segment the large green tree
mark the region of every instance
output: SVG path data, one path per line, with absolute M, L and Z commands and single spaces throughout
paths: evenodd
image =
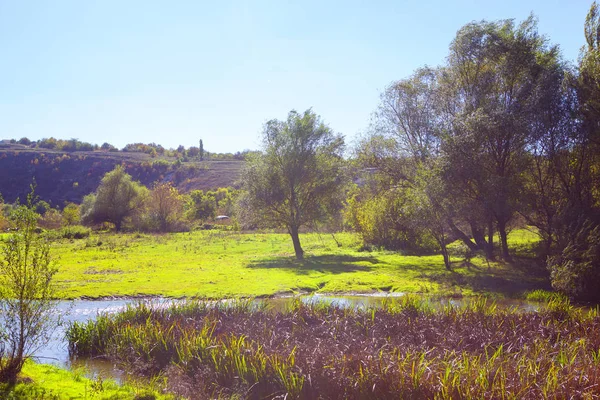
M 582 50 L 577 71 L 573 72 L 572 85 L 576 93 L 574 128 L 570 135 L 563 135 L 562 146 L 556 154 L 548 159 L 548 163 L 551 168 L 548 175 L 560 182 L 554 195 L 561 201 L 555 201 L 556 211 L 551 226 L 554 238 L 548 262 L 553 287 L 573 298 L 596 302 L 600 300 L 600 152 L 600 11 L 598 5 L 595 1 L 591 7 L 584 24 L 586 44 Z
M 299 232 L 301 227 L 324 221 L 341 208 L 343 177 L 343 157 L 344 141 L 342 136 L 334 134 L 313 111 L 308 110 L 303 113 L 291 111 L 285 121 L 271 120 L 265 124 L 262 136 L 264 148 L 262 153 L 248 161 L 242 175 L 242 185 L 245 192 L 240 199 L 240 215 L 245 223 L 260 226 L 286 228 L 291 237 L 297 259 L 302 260 L 304 253 L 300 243 Z
M 452 181 L 456 197 L 464 199 L 473 209 L 482 211 L 483 221 L 469 221 L 475 225 L 493 220 L 500 235 L 502 254 L 505 259 L 509 258 L 507 238 L 508 225 L 516 212 L 524 189 L 523 175 L 528 163 L 528 148 L 538 133 L 538 128 L 543 121 L 548 104 L 560 91 L 564 71 L 557 46 L 548 46 L 546 39 L 538 33 L 535 19 L 531 17 L 516 26 L 512 20 L 472 23 L 460 29 L 451 45 L 448 61 L 440 80 L 440 92 L 441 108 L 447 114 L 442 153 L 446 163 L 447 180 Z
M 93 223 L 110 222 L 114 224 L 116 231 L 120 231 L 123 223 L 126 218 L 141 210 L 148 191 L 144 186 L 132 180 L 131 176 L 127 174 L 122 166 L 118 165 L 111 171 L 105 174 L 101 181 L 96 193 L 86 196 L 81 206 L 81 212 L 82 220 L 87 223 Z

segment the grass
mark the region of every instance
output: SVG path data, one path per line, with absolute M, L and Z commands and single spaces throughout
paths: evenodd
M 486 262 L 482 257 L 475 257 L 466 262 L 460 254 L 452 258 L 454 271 L 446 272 L 440 255 L 420 256 L 409 256 L 387 251 L 361 252 L 359 237 L 351 233 L 336 234 L 338 245 L 330 235 L 305 234 L 300 237 L 307 257 L 301 262 L 295 260 L 291 241 L 288 235 L 271 233 L 243 233 L 220 231 L 198 231 L 194 232 L 161 235 L 121 234 L 93 234 L 86 238 L 77 240 L 59 239 L 52 245 L 52 253 L 60 267 L 56 278 L 63 298 L 125 296 L 155 296 L 217 298 L 244 296 L 256 297 L 295 292 L 398 292 L 444 294 L 486 292 L 509 294 L 522 294 L 525 290 L 549 289 L 546 272 L 536 268 L 533 261 L 525 257 L 517 258 L 516 263 Z M 526 253 L 536 242 L 529 232 L 516 231 L 510 234 L 511 244 Z
M 201 398 L 376 399 L 414 398 L 461 399 L 497 398 L 513 399 L 564 398 L 596 398 L 600 392 L 600 317 L 597 310 L 584 310 L 572 307 L 565 299 L 551 300 L 547 307 L 538 312 L 523 313 L 501 308 L 487 298 L 480 298 L 459 308 L 447 305 L 440 309 L 432 308 L 424 297 L 407 295 L 387 302 L 382 309 L 344 309 L 320 304 L 308 305 L 298 302 L 282 313 L 253 307 L 251 302 L 238 302 L 229 307 L 209 307 L 206 303 L 190 301 L 167 308 L 152 308 L 143 302 L 119 314 L 101 316 L 97 321 L 72 325 L 69 331 L 70 349 L 77 355 L 100 355 L 129 365 L 135 372 L 148 376 L 163 374 L 167 377 L 169 390 L 177 395 Z
M 132 400 L 173 399 L 172 395 L 164 395 L 144 385 L 137 385 L 133 383 L 120 385 L 111 380 L 93 379 L 86 378 L 81 371 L 67 371 L 51 365 L 39 364 L 29 361 L 25 365 L 20 378 L 21 382 L 12 388 L 0 387 L 0 397 L 4 399 L 24 400 L 35 399 L 60 400 L 65 399 L 95 399 Z

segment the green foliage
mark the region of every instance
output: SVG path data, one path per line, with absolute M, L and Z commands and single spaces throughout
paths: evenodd
M 117 231 L 120 231 L 125 218 L 133 216 L 136 212 L 140 212 L 148 191 L 145 187 L 138 183 L 133 181 L 130 175 L 126 173 L 123 167 L 118 164 L 115 169 L 105 174 L 101 181 L 96 193 L 85 197 L 81 206 L 81 221 L 88 224 L 93 223 L 110 222 L 114 224 Z
M 370 196 L 363 190 L 355 188 L 349 194 L 345 210 L 345 218 L 352 229 L 360 233 L 365 244 L 392 250 L 401 250 L 408 253 L 417 254 L 423 254 L 432 253 L 436 248 L 434 240 L 423 228 L 422 221 L 415 221 L 407 204 L 407 195 L 398 194 L 399 188 Z
M 71 226 L 66 226 L 56 231 L 56 235 L 48 235 L 51 237 L 55 237 L 67 239 L 83 239 L 89 237 L 91 233 L 91 229 L 89 227 L 85 227 L 80 225 L 69 225 Z
M 134 143 L 132 144 L 128 144 L 121 150 L 124 152 L 140 152 L 148 154 L 153 154 L 151 153 L 162 155 L 165 153 L 165 149 L 160 145 L 153 143 L 148 144 L 140 143 Z
M 525 293 L 525 299 L 529 301 L 535 301 L 548 303 L 551 301 L 560 301 L 560 300 L 564 301 L 568 299 L 560 293 L 541 289 L 536 290 L 530 291 Z
M 69 203 L 64 207 L 62 217 L 63 215 L 63 221 L 64 225 L 69 226 L 75 225 L 79 224 L 80 220 L 80 210 L 78 205 L 73 203 Z
M 107 400 L 136 400 L 141 399 L 154 400 L 173 399 L 173 395 L 163 394 L 157 389 L 139 383 L 119 384 L 111 380 L 105 380 L 100 377 L 92 379 L 81 376 L 80 372 L 64 370 L 52 365 L 38 364 L 28 360 L 24 366 L 21 375 L 24 381 L 13 386 L 0 386 L 0 397 L 9 400 L 59 400 L 82 399 Z
M 36 147 L 40 148 L 53 149 L 60 150 L 68 152 L 81 151 L 93 151 L 99 147 L 90 143 L 82 142 L 75 138 L 68 140 L 56 139 L 51 137 L 41 139 L 36 143 Z M 104 144 L 108 145 L 107 143 Z
M 51 261 L 49 244 L 35 232 L 38 215 L 33 209 L 33 189 L 28 198 L 28 204 L 17 206 L 11 216 L 18 231 L 4 240 L 0 262 L 0 327 L 0 382 L 14 383 L 25 362 L 37 349 L 48 341 L 55 324 L 51 313 L 55 304 L 53 300 L 57 295 L 53 277 L 57 272 Z
M 209 191 L 205 194 L 203 190 L 193 190 L 188 194 L 189 201 L 187 207 L 187 215 L 190 220 L 195 220 L 204 221 L 212 219 L 216 216 L 216 212 L 217 204 L 213 193 Z
M 572 298 L 587 301 L 600 301 L 600 226 L 587 221 L 577 228 L 573 236 L 560 255 L 552 256 L 547 263 L 551 273 L 552 286 L 557 290 Z
M 162 232 L 167 232 L 176 230 L 182 228 L 181 224 L 181 220 L 184 204 L 183 196 L 169 183 L 163 183 L 161 184 L 155 184 L 151 191 L 147 199 L 146 214 L 144 217 L 150 230 L 156 230 Z
M 245 191 L 240 200 L 240 216 L 245 226 L 278 227 L 287 229 L 292 238 L 297 259 L 302 259 L 303 254 L 298 235 L 300 228 L 322 222 L 331 217 L 341 209 L 344 182 L 342 169 L 344 142 L 340 135 L 335 135 L 311 109 L 301 114 L 295 111 L 290 112 L 286 121 L 271 120 L 265 124 L 263 133 L 264 153 L 248 161 L 242 174 L 241 182 Z

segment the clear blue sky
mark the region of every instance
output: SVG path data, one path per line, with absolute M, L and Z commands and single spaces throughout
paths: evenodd
M 263 123 L 270 118 L 284 119 L 290 109 L 304 110 L 311 107 L 336 131 L 345 134 L 349 142 L 368 126 L 371 113 L 376 109 L 381 91 L 391 82 L 405 77 L 421 65 L 441 65 L 456 31 L 469 21 L 514 18 L 520 22 L 532 12 L 539 18 L 539 31 L 561 47 L 565 59 L 575 61 L 583 42 L 583 22 L 592 1 L 576 0 L 435 1 L 421 0 L 371 1 L 214 1 L 54 0 L 40 1 L 0 0 L 0 138 L 74 138 L 98 144 L 109 142 L 120 148 L 132 142 L 156 142 L 166 147 L 195 146 L 201 138 L 209 151 L 232 152 L 258 148 Z

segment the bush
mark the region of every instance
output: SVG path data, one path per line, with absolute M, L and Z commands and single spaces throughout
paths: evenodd
M 87 227 L 75 225 L 76 226 L 71 226 L 65 227 L 60 230 L 60 234 L 62 238 L 69 239 L 81 239 L 89 237 L 91 232 L 91 229 Z
M 549 258 L 548 264 L 551 274 L 551 279 L 553 288 L 573 299 L 584 301 L 600 301 L 600 225 L 585 221 L 577 231 L 560 254 Z
M 412 254 L 430 254 L 435 253 L 438 247 L 434 239 L 426 230 L 422 228 L 420 223 L 415 223 L 414 218 L 405 212 L 404 201 L 394 197 L 383 195 L 360 200 L 358 196 L 351 196 L 346 207 L 345 216 L 348 225 L 362 236 L 365 247 L 383 248 L 390 250 L 400 250 Z
M 57 229 L 61 227 L 63 223 L 63 219 L 61 213 L 57 210 L 52 208 L 47 210 L 39 220 L 38 223 L 41 228 L 48 229 Z

